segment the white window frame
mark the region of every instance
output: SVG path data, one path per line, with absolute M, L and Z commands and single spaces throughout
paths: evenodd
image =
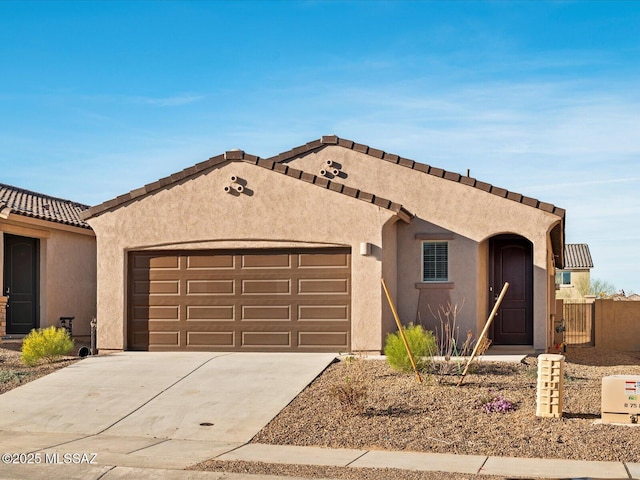
M 450 242 L 446 240 L 425 240 L 421 242 L 421 282 L 431 284 L 445 283 L 449 283 L 450 275 L 450 266 L 449 257 L 450 259 L 449 250 L 450 252 L 449 246 Z M 433 279 L 425 279 L 425 244 L 446 244 L 446 277 L 442 277 L 438 278 L 437 276 Z M 435 262 L 442 262 L 442 260 L 438 260 L 436 251 L 436 257 Z
M 571 271 L 569 270 L 560 270 L 556 271 L 556 280 L 558 280 L 558 275 L 562 276 L 560 277 L 561 282 L 557 282 L 561 288 L 563 287 L 565 288 L 573 286 L 573 276 Z M 564 283 L 564 278 L 563 278 L 565 274 L 569 274 L 569 283 Z

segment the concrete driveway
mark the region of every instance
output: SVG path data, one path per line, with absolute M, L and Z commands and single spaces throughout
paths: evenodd
M 304 388 L 332 362 L 334 354 L 240 353 L 177 353 L 124 352 L 110 355 L 91 357 L 0 396 L 0 452 L 19 453 L 35 452 L 50 453 L 97 453 L 97 465 L 147 466 L 181 468 L 232 450 L 246 443 Z

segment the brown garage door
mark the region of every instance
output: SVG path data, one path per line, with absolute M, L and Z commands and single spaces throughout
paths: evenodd
M 350 348 L 350 249 L 301 249 L 297 250 L 226 250 L 204 251 L 132 252 L 129 256 L 128 347 L 134 350 L 209 350 L 343 352 Z

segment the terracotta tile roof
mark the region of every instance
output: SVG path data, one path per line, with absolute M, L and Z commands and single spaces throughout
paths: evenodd
M 563 253 L 561 245 L 563 241 L 565 210 L 548 203 L 494 186 L 470 177 L 424 164 L 344 139 L 331 135 L 320 138 L 267 159 L 248 154 L 241 150 L 233 150 L 209 159 L 145 186 L 93 207 L 82 213 L 81 218 L 87 219 L 131 201 L 139 197 L 153 193 L 179 181 L 195 176 L 222 163 L 229 161 L 244 161 L 332 190 L 390 209 L 407 221 L 412 215 L 399 204 L 386 199 L 378 198 L 373 194 L 354 189 L 337 182 L 292 168 L 285 165 L 288 160 L 324 148 L 329 145 L 335 145 L 363 153 L 379 159 L 446 180 L 463 184 L 524 205 L 542 210 L 559 216 L 562 220 L 561 232 L 557 235 L 559 239 L 554 246 L 554 251 L 558 252 L 558 266 L 563 264 Z
M 331 135 L 308 143 L 277 155 L 268 159 L 280 163 L 284 163 L 298 156 L 323 148 L 328 145 L 335 145 L 369 155 L 403 167 L 412 169 L 423 173 L 470 186 L 507 199 L 554 214 L 564 219 L 567 211 L 551 204 L 482 182 L 476 179 L 421 163 L 360 144 Z
M 80 213 L 90 207 L 78 203 L 42 194 L 0 183 L 0 216 L 6 218 L 9 214 L 13 214 L 40 219 L 62 224 L 89 229 L 92 228 L 80 218 Z
M 223 163 L 231 161 L 243 161 L 323 188 L 364 201 L 392 211 L 406 223 L 414 216 L 401 205 L 390 200 L 346 186 L 340 183 L 286 166 L 272 160 L 266 160 L 254 155 L 248 154 L 241 150 L 232 150 L 190 167 L 113 199 L 89 208 L 81 214 L 81 219 L 87 219 L 101 214 L 108 210 L 116 208 L 140 197 L 154 193 L 182 180 L 196 176 Z
M 593 263 L 588 244 L 566 244 L 564 251 L 565 264 L 564 269 L 580 269 L 593 268 Z

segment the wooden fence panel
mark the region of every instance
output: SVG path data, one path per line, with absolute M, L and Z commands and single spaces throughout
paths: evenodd
M 563 315 L 565 331 L 564 341 L 566 345 L 579 346 L 593 346 L 595 342 L 594 302 L 589 300 L 579 301 L 565 301 L 563 303 Z

